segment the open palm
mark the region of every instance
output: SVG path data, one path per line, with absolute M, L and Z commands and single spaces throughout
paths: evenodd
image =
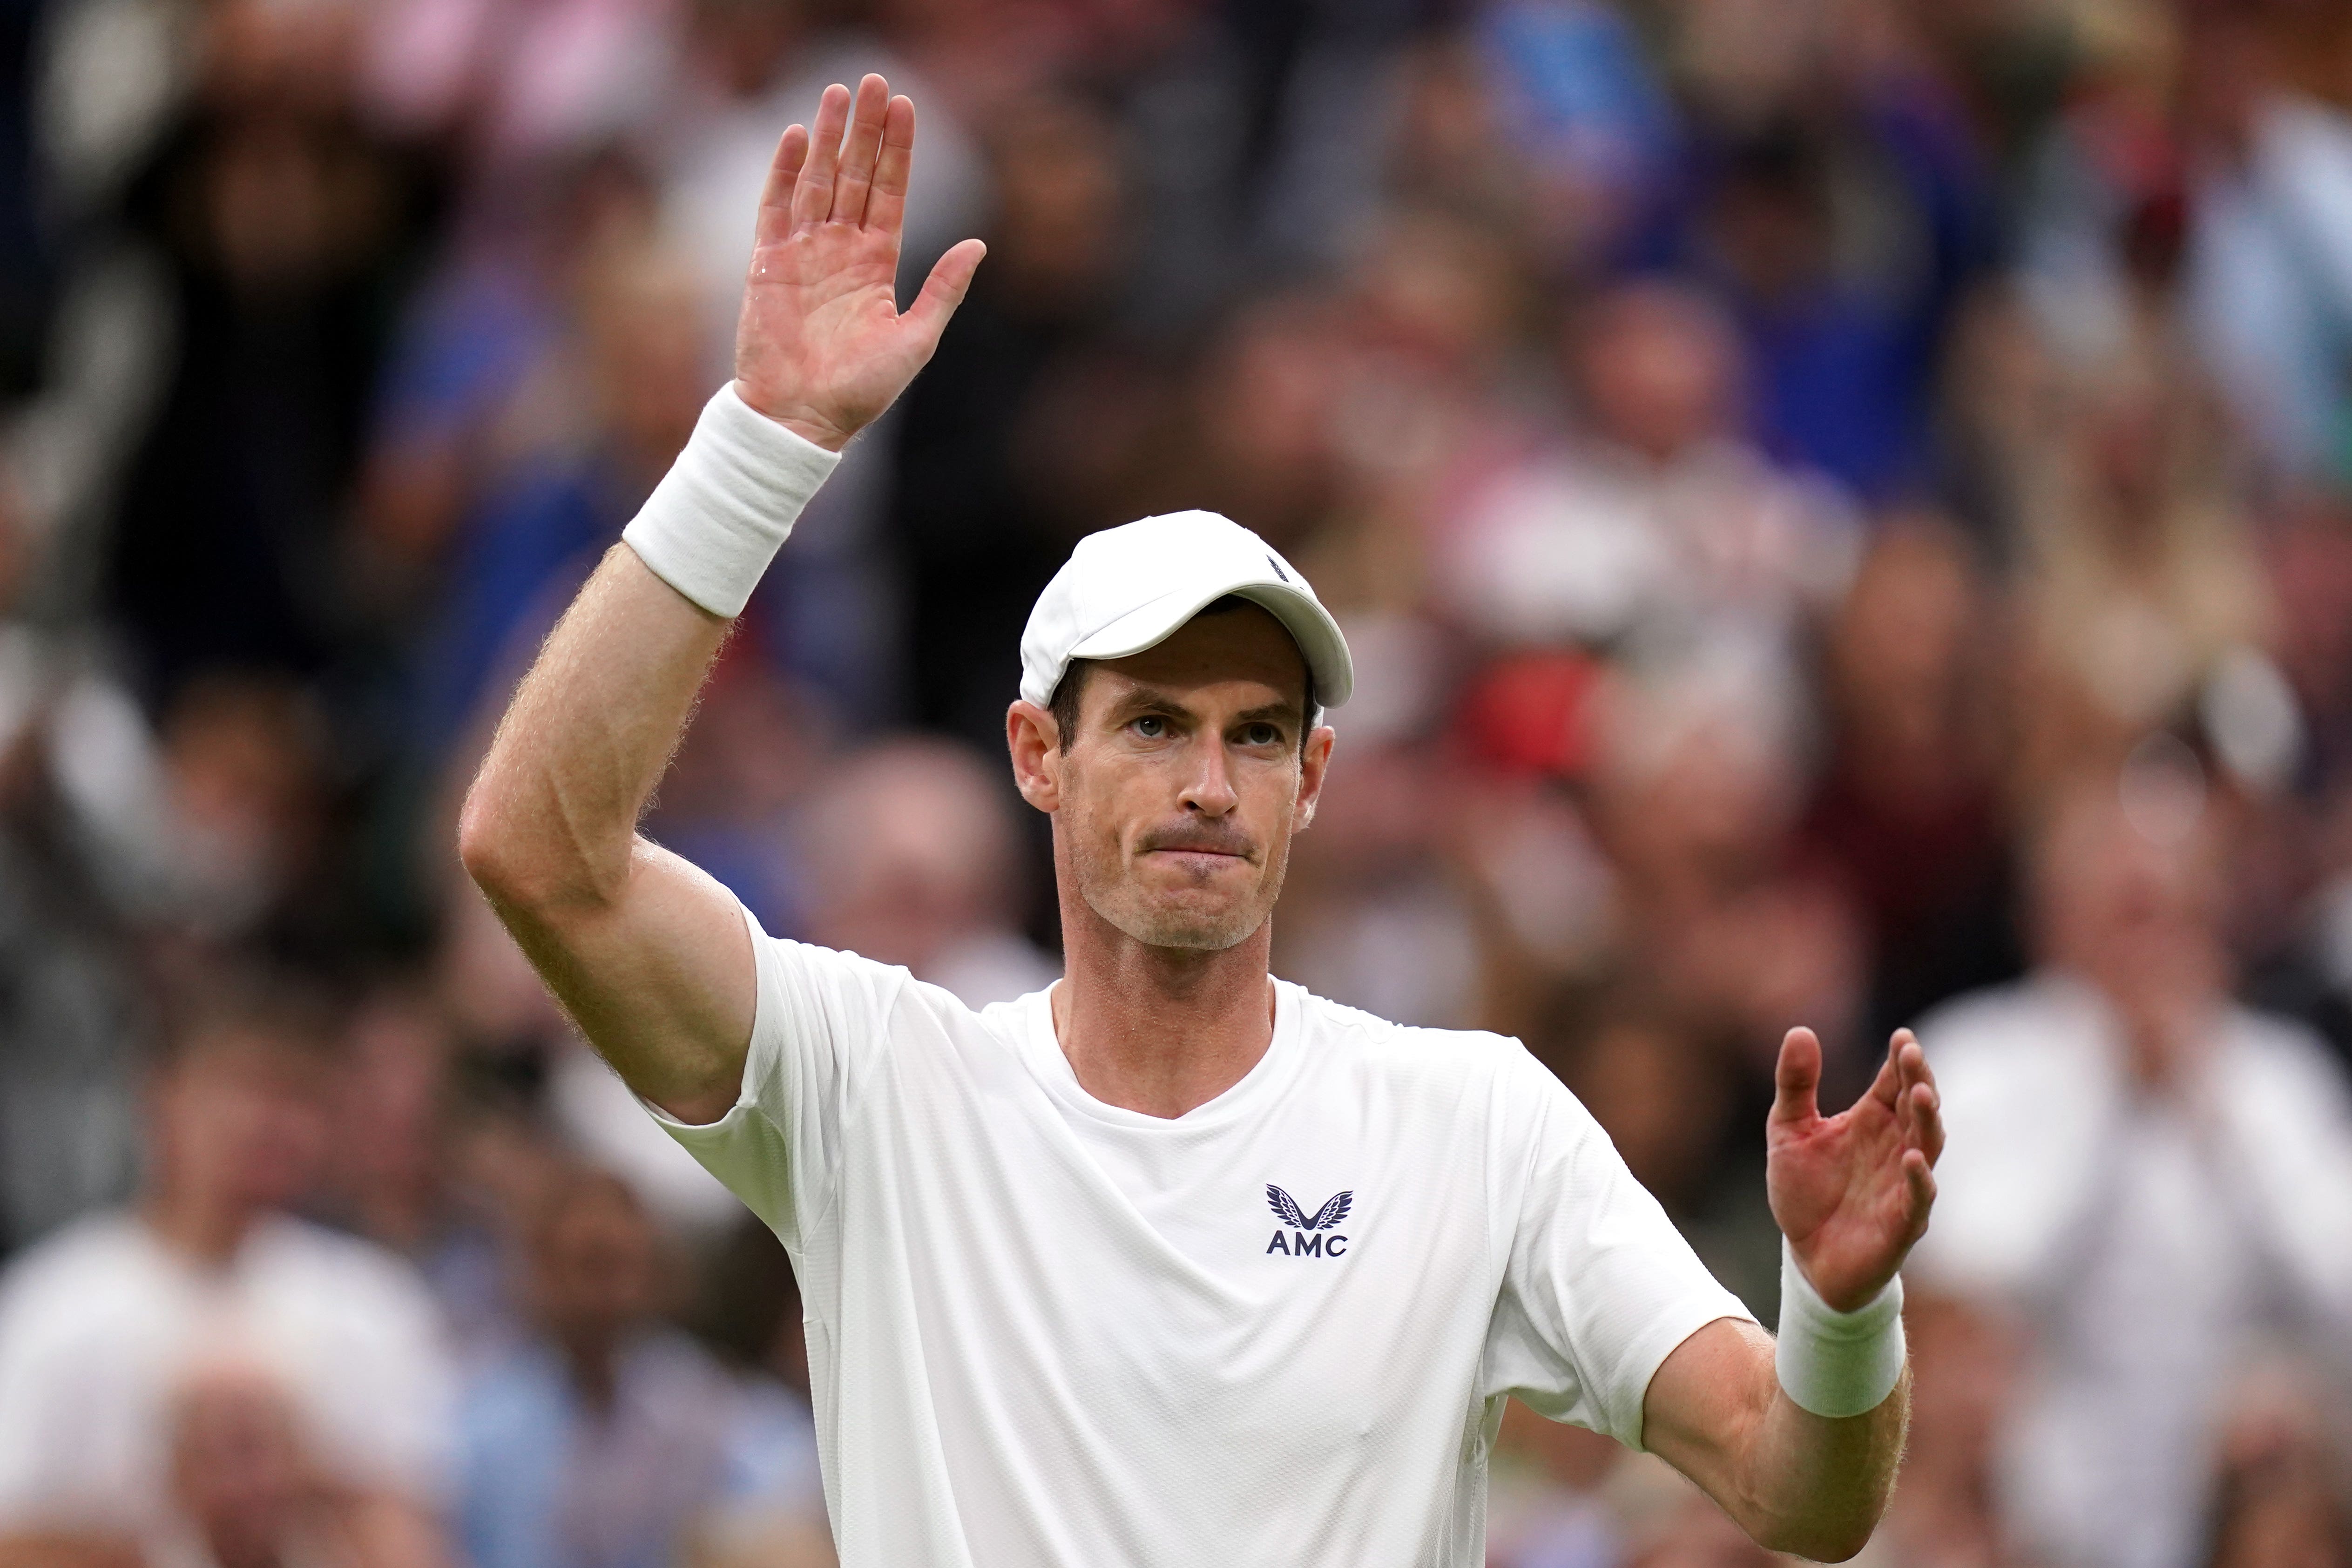
M 1835 1116 L 1822 1117 L 1816 1100 L 1822 1065 L 1820 1043 L 1810 1029 L 1796 1028 L 1784 1038 L 1776 1071 L 1776 1100 L 1768 1121 L 1768 1190 L 1771 1210 L 1807 1279 L 1831 1309 L 1848 1311 L 1869 1301 L 1897 1271 L 1910 1248 L 1926 1230 L 1936 1191 L 1932 1170 L 1944 1144 L 1938 1095 L 1920 1047 L 1909 1030 L 1897 1031 L 1872 1087 L 1853 1107 Z
M 930 357 L 985 250 L 978 240 L 964 240 L 941 256 L 914 303 L 902 314 L 894 294 L 915 132 L 914 107 L 905 96 L 892 98 L 883 77 L 868 74 L 853 94 L 838 83 L 824 89 L 812 131 L 793 124 L 780 141 L 761 200 L 754 248 L 738 327 L 735 368 L 739 394 L 748 405 L 820 446 L 838 451 L 856 431 L 883 413 Z

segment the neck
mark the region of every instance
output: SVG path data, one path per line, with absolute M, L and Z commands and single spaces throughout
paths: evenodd
M 1057 1040 L 1082 1087 L 1097 1100 L 1147 1115 L 1172 1120 L 1216 1098 L 1245 1076 L 1264 1056 L 1272 1041 L 1274 994 L 1268 970 L 1271 921 L 1230 950 L 1209 951 L 1152 947 L 1115 928 L 1066 887 L 1062 900 L 1066 974 L 1050 994 Z
M 146 1223 L 169 1248 L 206 1268 L 225 1268 L 234 1258 L 256 1217 L 252 1210 L 241 1204 L 215 1200 L 167 1187 L 152 1194 L 143 1207 Z

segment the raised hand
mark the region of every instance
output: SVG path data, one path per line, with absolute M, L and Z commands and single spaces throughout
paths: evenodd
M 753 408 L 822 447 L 836 451 L 887 408 L 930 357 L 985 251 L 980 240 L 964 239 L 940 258 L 908 310 L 898 310 L 895 289 L 915 131 L 914 108 L 905 96 L 891 97 L 883 77 L 868 74 L 856 93 L 836 83 L 823 93 L 813 132 L 794 123 L 782 136 L 761 200 L 754 248 L 739 322 L 735 363 L 738 394 Z
M 1944 1146 L 1939 1098 L 1922 1049 L 1909 1030 L 1898 1030 L 1872 1087 L 1853 1107 L 1836 1116 L 1822 1117 L 1817 1102 L 1822 1051 L 1812 1031 L 1799 1026 L 1785 1036 L 1776 1070 L 1776 1100 L 1768 1120 L 1768 1191 L 1771 1209 L 1806 1278 L 1829 1308 L 1849 1311 L 1868 1302 L 1897 1271 L 1908 1251 L 1927 1228 L 1936 1191 L 1932 1169 Z

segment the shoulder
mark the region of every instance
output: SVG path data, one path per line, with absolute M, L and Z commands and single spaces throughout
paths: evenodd
M 2352 1080 L 2325 1041 L 2306 1026 L 2288 1017 L 2233 1005 L 2228 1017 L 2229 1074 L 2243 1091 L 2276 1108 L 2309 1114 L 2340 1110 L 2352 1095 Z
M 1967 994 L 1937 1006 L 1919 1020 L 1915 1029 L 1940 1079 L 1953 1073 L 2039 1071 L 2063 1068 L 2077 1058 L 2098 1051 L 2107 1023 L 2104 1004 L 2085 986 L 2056 976 L 2040 975 Z
M 1300 1012 L 1303 1036 L 1310 1050 L 1372 1069 L 1454 1080 L 1482 1079 L 1528 1068 L 1542 1070 L 1517 1039 L 1486 1031 L 1453 1029 L 1401 1024 L 1315 994 L 1287 982 L 1281 984 Z
M 0 1277 L 0 1335 L 12 1336 L 32 1326 L 32 1320 L 46 1319 L 58 1326 L 90 1322 L 92 1304 L 124 1300 L 143 1289 L 157 1267 L 155 1250 L 131 1215 L 118 1213 L 92 1216 L 71 1223 L 30 1247 Z
M 1582 1128 L 1592 1120 L 1561 1081 L 1516 1038 L 1496 1033 L 1400 1024 L 1291 987 L 1301 1006 L 1304 1043 L 1321 1071 L 1343 1073 L 1395 1096 L 1403 1103 L 1439 1111 L 1457 1125 L 1462 1119 L 1482 1119 L 1492 1126 L 1532 1130 L 1558 1118 L 1569 1128 Z
M 396 1331 L 436 1331 L 439 1310 L 419 1270 L 399 1255 L 363 1238 L 289 1215 L 269 1219 L 253 1238 L 253 1265 L 260 1286 L 339 1319 L 346 1327 Z

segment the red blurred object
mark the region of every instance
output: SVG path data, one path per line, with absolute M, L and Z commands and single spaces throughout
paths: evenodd
M 1479 762 L 1513 773 L 1580 778 L 1592 761 L 1596 742 L 1598 696 L 1604 676 L 1601 664 L 1579 653 L 1549 651 L 1514 655 L 1496 661 L 1473 679 L 1466 690 L 1457 732 L 1465 752 Z

